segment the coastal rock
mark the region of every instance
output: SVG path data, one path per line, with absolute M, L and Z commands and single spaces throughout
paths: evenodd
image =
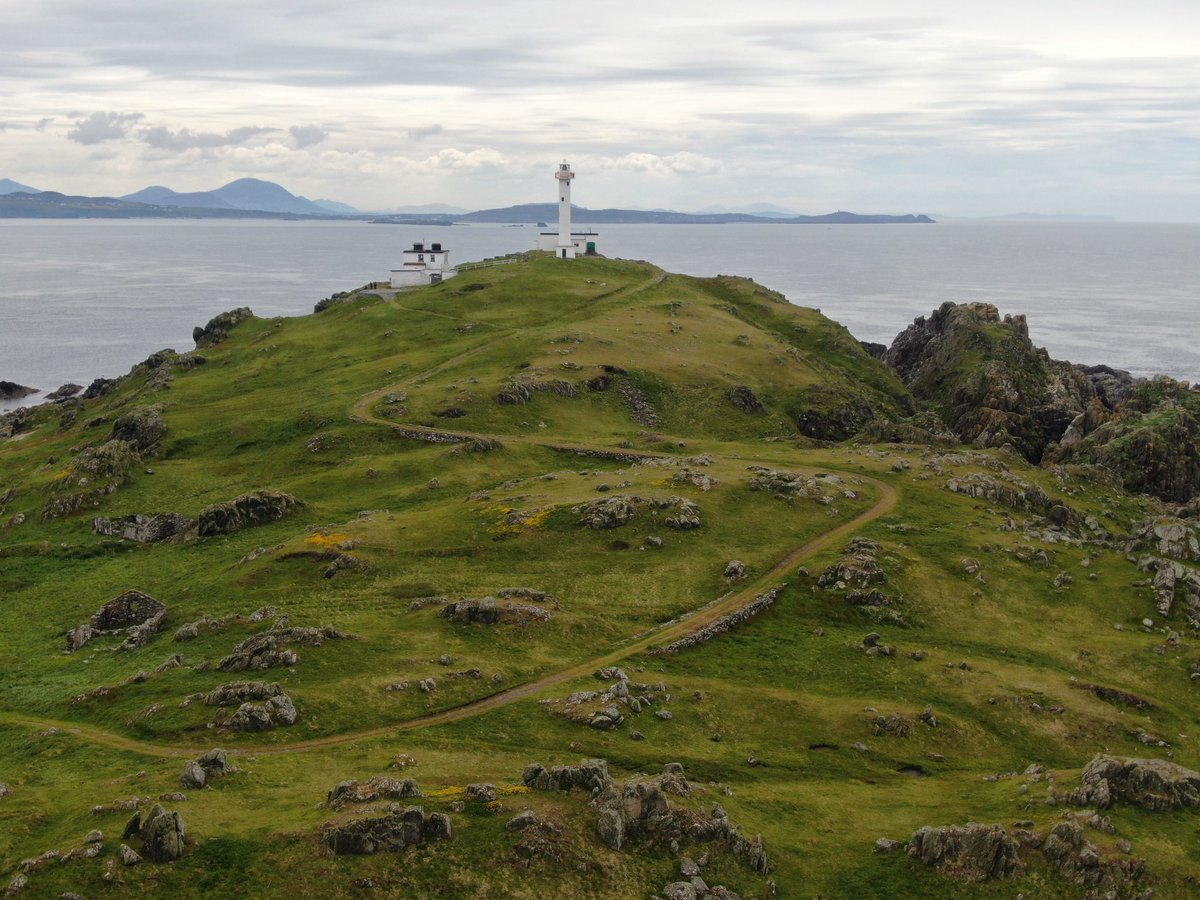
M 197 349 L 204 347 L 211 347 L 225 340 L 233 327 L 254 315 L 249 307 L 242 307 L 221 313 L 213 318 L 203 327 L 196 326 L 193 330 L 193 339 Z
M 50 393 L 46 395 L 46 399 L 53 401 L 65 400 L 74 397 L 84 390 L 83 386 L 68 382 Z
M 20 399 L 38 393 L 38 389 L 25 386 L 10 381 L 0 380 L 0 401 L 6 402 Z

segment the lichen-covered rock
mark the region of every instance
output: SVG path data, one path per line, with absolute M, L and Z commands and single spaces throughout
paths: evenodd
M 1135 383 L 1111 410 L 1098 405 L 1075 419 L 1061 441 L 1047 450 L 1046 460 L 1050 462 L 1094 463 L 1108 468 L 1120 478 L 1127 490 L 1151 494 L 1168 502 L 1185 503 L 1200 492 L 1200 394 L 1184 383 L 1165 377 Z
M 254 315 L 249 307 L 242 307 L 221 313 L 214 317 L 204 326 L 194 328 L 192 336 L 197 348 L 214 346 L 227 338 L 231 329 L 238 324 Z
M 474 783 L 466 785 L 465 794 L 467 800 L 486 803 L 494 801 L 498 795 L 495 786 L 489 783 Z
M 122 440 L 111 440 L 99 446 L 83 448 L 73 459 L 65 471 L 47 488 L 53 496 L 43 506 L 40 516 L 43 522 L 71 515 L 85 508 L 99 506 L 101 501 L 124 483 L 132 469 L 141 459 L 132 444 Z
M 579 524 L 592 529 L 602 530 L 620 527 L 631 521 L 636 514 L 640 498 L 621 495 L 616 495 L 598 499 L 574 508 L 574 512 L 581 516 Z
M 213 504 L 201 510 L 198 520 L 198 532 L 201 537 L 232 533 L 246 528 L 279 520 L 301 509 L 304 504 L 293 496 L 279 491 L 256 491 L 239 496 L 233 500 Z
M 327 803 L 330 807 L 339 808 L 347 803 L 356 803 L 371 802 L 382 799 L 393 800 L 419 798 L 423 795 L 416 781 L 412 779 L 392 779 L 380 776 L 375 776 L 365 782 L 347 780 L 341 782 L 331 789 L 327 797 Z
M 146 814 L 136 813 L 128 822 L 122 835 L 124 839 L 134 838 L 140 843 L 142 856 L 158 862 L 170 862 L 182 857 L 184 850 L 184 823 L 179 813 L 169 811 L 157 803 Z
M 244 702 L 266 700 L 284 693 L 280 683 L 268 683 L 260 681 L 242 681 L 226 683 L 215 688 L 205 696 L 204 703 L 209 706 L 222 706 L 239 705 Z
M 296 722 L 297 712 L 292 700 L 287 694 L 282 693 L 261 703 L 244 702 L 229 719 L 227 725 L 235 731 L 262 731 L 281 726 L 290 726 Z
M 1149 810 L 1158 811 L 1200 807 L 1200 773 L 1167 761 L 1158 759 L 1122 758 L 1098 754 L 1085 767 L 1081 775 L 1081 786 L 1068 795 L 1067 802 L 1104 809 L 1118 802 L 1130 803 Z
M 1024 316 L 1000 316 L 995 306 L 983 303 L 956 304 L 948 301 L 928 317 L 919 318 L 896 338 L 884 357 L 917 399 L 931 405 L 963 441 L 990 448 L 1011 444 L 1032 463 L 1040 460 L 1047 445 L 1058 440 L 1095 393 L 1087 377 L 1068 363 L 1052 360 L 1044 349 L 1033 347 Z
M 1140 879 L 1145 871 L 1144 862 L 1140 860 L 1103 858 L 1076 821 L 1068 820 L 1054 826 L 1042 845 L 1042 853 L 1051 868 L 1072 881 L 1086 887 L 1104 887 L 1114 891 L 1124 889 L 1130 882 Z
M 291 666 L 297 662 L 297 655 L 287 647 L 292 644 L 316 647 L 322 645 L 326 640 L 345 639 L 351 637 L 329 625 L 318 627 L 294 627 L 276 628 L 250 636 L 238 644 L 231 653 L 218 663 L 217 668 L 225 672 L 238 672 L 248 670 L 261 670 L 278 666 Z
M 532 764 L 524 769 L 521 779 L 525 785 L 535 790 L 558 791 L 567 791 L 573 789 L 596 791 L 611 787 L 615 784 L 608 771 L 607 762 L 602 759 L 585 759 L 577 766 L 557 766 L 547 769 L 539 764 Z
M 323 838 L 334 854 L 373 854 L 383 852 L 397 852 L 407 847 L 422 844 L 428 841 L 447 840 L 452 837 L 451 822 L 445 814 L 436 813 L 426 817 L 421 807 L 409 807 L 402 810 L 397 807 L 382 816 L 357 819 L 342 824 L 325 826 Z
M 780 497 L 809 497 L 818 500 L 823 494 L 822 489 L 812 477 L 798 473 L 776 470 L 757 465 L 753 465 L 747 468 L 752 474 L 748 481 L 749 490 L 770 493 Z
M 1021 872 L 1022 866 L 1018 856 L 1019 844 L 998 824 L 990 825 L 972 823 L 965 825 L 936 827 L 924 826 L 913 834 L 908 845 L 908 855 L 953 877 L 970 882 L 980 882 L 1011 877 Z
M 137 407 L 119 416 L 112 424 L 111 439 L 125 441 L 141 454 L 145 454 L 157 446 L 166 432 L 166 426 L 163 417 L 163 405 L 158 404 L 150 406 Z
M 728 396 L 731 403 L 740 411 L 750 414 L 760 414 L 765 412 L 765 408 L 752 389 L 745 385 L 740 385 L 730 389 Z

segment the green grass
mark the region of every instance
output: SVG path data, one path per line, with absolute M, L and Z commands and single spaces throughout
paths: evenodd
M 39 409 L 31 431 L 0 444 L 0 495 L 15 488 L 0 523 L 24 513 L 24 524 L 0 529 L 0 777 L 14 792 L 0 801 L 0 873 L 48 849 L 70 850 L 95 826 L 107 834 L 101 858 L 53 864 L 29 876 L 37 895 L 112 893 L 102 875 L 128 813 L 91 814 L 92 806 L 174 790 L 182 760 L 112 746 L 124 738 L 162 747 L 260 748 L 236 759 L 240 771 L 179 803 L 192 844 L 181 862 L 117 870 L 127 891 L 184 896 L 292 896 L 302 883 L 331 896 L 361 896 L 363 878 L 402 896 L 649 897 L 674 878 L 678 867 L 662 846 L 611 853 L 595 838 L 583 795 L 507 795 L 499 808 L 453 813 L 455 841 L 389 858 L 329 858 L 318 829 L 337 815 L 319 804 L 336 781 L 388 773 L 398 753 L 417 757 L 410 774 L 428 791 L 482 781 L 515 786 L 525 765 L 604 756 L 620 776 L 657 770 L 679 760 L 698 787 L 690 806 L 723 805 L 748 834 L 763 834 L 780 896 L 1082 896 L 1082 890 L 1037 866 L 1020 882 L 963 887 L 901 855 L 873 854 L 875 837 L 907 838 L 920 825 L 1033 818 L 1043 830 L 1058 821 L 1039 784 L 1022 796 L 1018 780 L 982 780 L 1040 762 L 1069 782 L 1095 751 L 1162 756 L 1133 737 L 1141 729 L 1170 740 L 1175 761 L 1197 765 L 1190 636 L 1176 649 L 1138 624 L 1156 613 L 1144 576 L 1115 548 L 1044 543 L 1005 524 L 1032 516 L 947 492 L 949 476 L 1004 467 L 1122 534 L 1146 509 L 1081 468 L 1056 475 L 999 452 L 942 456 L 929 448 L 824 444 L 798 439 L 797 418 L 838 415 L 848 401 L 893 419 L 912 408 L 905 389 L 838 325 L 742 279 L 665 277 L 644 263 L 531 259 L 396 296 L 360 295 L 311 317 L 247 321 L 163 390 L 148 388 L 144 366 L 59 431 L 60 409 Z M 288 753 L 267 753 L 305 740 L 338 739 L 457 706 L 511 686 L 590 660 L 726 593 L 725 562 L 740 558 L 757 578 L 790 550 L 867 510 L 882 496 L 864 477 L 887 481 L 900 495 L 895 509 L 857 532 L 876 541 L 899 619 L 851 605 L 815 583 L 849 538 L 818 551 L 767 613 L 698 648 L 669 657 L 632 653 L 623 663 L 636 680 L 668 684 L 670 722 L 644 713 L 614 732 L 596 732 L 538 703 L 598 684 L 586 676 L 468 719 Z M 42 523 L 38 514 L 78 448 L 103 443 L 122 411 L 165 403 L 166 437 L 96 509 Z M 195 516 L 204 506 L 256 489 L 286 490 L 306 503 L 293 517 L 226 536 L 140 547 L 93 534 L 90 516 L 173 511 Z M 207 668 L 261 626 L 241 621 L 185 644 L 170 639 L 181 623 L 273 606 L 295 625 L 331 624 L 356 638 L 296 649 L 296 666 L 233 676 Z M 1123 836 L 1147 862 L 1157 896 L 1186 896 L 1198 869 L 1195 815 L 1147 813 L 1116 808 L 1117 836 L 1088 833 L 1104 849 Z M 208 727 L 214 710 L 182 698 L 244 676 L 281 682 L 300 710 L 295 726 L 251 736 Z M 65 632 L 129 587 L 159 597 L 170 609 L 164 633 L 130 654 L 107 636 L 65 655 Z M 417 596 L 482 597 L 510 585 L 543 588 L 558 600 L 548 623 L 461 626 L 409 605 Z M 616 494 L 695 501 L 703 527 L 675 532 L 647 505 L 621 529 L 583 529 L 573 506 Z M 837 471 L 843 480 L 829 503 L 786 501 L 746 488 L 750 463 L 803 472 Z M 671 480 L 679 466 L 648 466 L 553 451 L 555 443 L 711 457 L 712 491 Z M 565 860 L 523 862 L 503 822 L 529 805 L 564 827 Z M 399 406 L 397 421 L 498 436 L 503 448 L 485 453 L 407 440 L 363 417 Z M 535 392 L 527 405 L 499 405 L 494 396 L 512 376 L 571 381 L 575 398 Z M 767 883 L 721 851 L 704 876 L 753 898 Z M 929 704 L 940 721 L 902 738 L 871 731 L 876 714 L 915 716 Z M 1152 700 L 1145 713 L 1103 702 L 1075 683 L 1102 683 Z M 325 578 L 326 552 L 344 543 L 366 569 Z M 639 389 L 659 423 L 635 423 L 619 385 Z M 743 414 L 727 398 L 734 386 L 750 386 L 766 411 Z M 873 630 L 898 649 L 895 658 L 865 656 L 860 640 Z M 99 685 L 115 686 L 141 670 L 149 677 L 82 704 L 70 701 Z M 626 370 L 605 392 L 583 386 L 606 365 Z M 1019 559 L 1027 550 L 1046 550 L 1049 569 Z M 153 673 L 170 654 L 183 653 L 185 667 Z M 979 559 L 983 581 L 964 571 L 963 558 Z M 423 802 L 428 809 L 449 809 L 445 794 Z M 1075 576 L 1070 588 L 1053 587 L 1059 571 Z M 414 686 L 429 676 L 440 686 L 427 695 Z M 450 405 L 466 411 L 460 419 L 435 416 Z

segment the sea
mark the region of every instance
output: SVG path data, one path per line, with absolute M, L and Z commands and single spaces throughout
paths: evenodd
M 984 301 L 1028 317 L 1030 337 L 1057 359 L 1114 366 L 1144 377 L 1159 374 L 1200 381 L 1200 224 L 1138 224 L 1095 222 L 948 221 L 930 225 L 598 225 L 599 249 L 605 256 L 648 260 L 670 271 L 701 276 L 739 274 L 783 293 L 792 303 L 819 308 L 864 341 L 888 343 L 917 316 L 927 315 L 945 301 Z M 63 384 L 119 375 L 157 349 L 192 349 L 191 329 L 226 309 L 248 305 L 260 316 L 301 316 L 326 295 L 385 279 L 413 241 L 442 242 L 456 263 L 525 250 L 536 240 L 536 226 L 403 226 L 350 222 L 180 220 L 0 220 L 0 378 L 49 392 Z M 38 402 L 37 395 L 0 408 Z

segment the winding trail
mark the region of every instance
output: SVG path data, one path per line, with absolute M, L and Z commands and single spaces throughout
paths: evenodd
M 755 580 L 732 594 L 622 643 L 597 656 L 487 696 L 446 709 L 402 721 L 346 733 L 276 745 L 243 745 L 226 751 L 234 757 L 290 754 L 336 747 L 466 719 L 520 701 L 638 653 L 691 634 L 719 618 L 745 606 L 805 560 L 868 523 L 889 513 L 897 505 L 897 491 L 885 482 L 860 473 L 842 473 L 862 480 L 880 493 L 880 498 L 869 509 L 792 549 Z M 350 417 L 357 422 L 387 427 L 413 439 L 440 442 L 486 438 L 568 452 L 596 455 L 618 454 L 631 460 L 661 458 L 662 454 L 630 450 L 619 451 L 582 444 L 552 442 L 533 436 L 489 435 L 392 422 L 374 415 L 370 407 L 386 394 L 427 381 L 434 376 L 505 341 L 508 333 L 386 387 L 367 393 L 353 404 Z M 151 743 L 93 726 L 0 711 L 0 723 L 42 729 L 53 728 L 98 745 L 158 758 L 191 757 L 210 747 Z M 606 296 L 637 293 L 661 282 L 667 273 L 660 270 L 646 282 L 609 292 Z M 838 472 L 825 466 L 823 471 Z

